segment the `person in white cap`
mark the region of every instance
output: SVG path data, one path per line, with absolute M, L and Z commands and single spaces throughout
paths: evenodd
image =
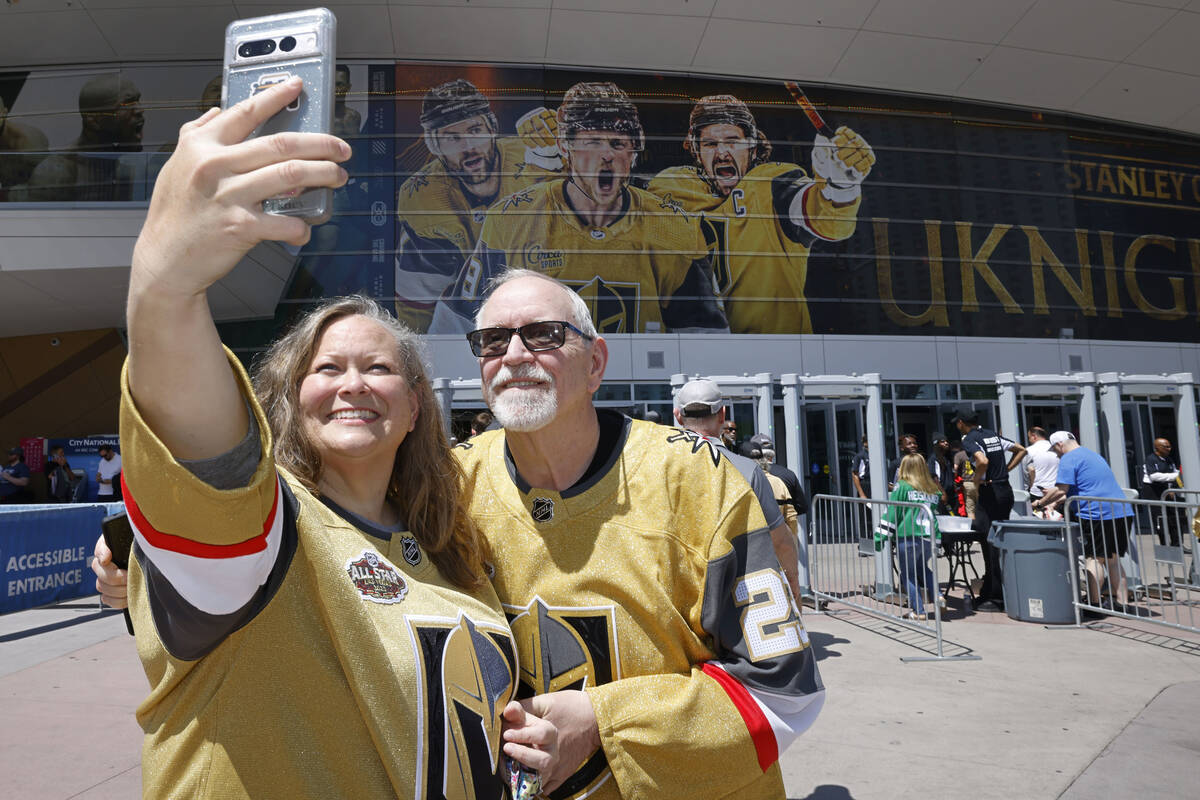
M 1100 588 L 1107 568 L 1108 592 L 1104 600 L 1106 607 L 1126 612 L 1125 602 L 1127 597 L 1126 583 L 1119 559 L 1128 552 L 1132 511 L 1128 503 L 1087 500 L 1079 503 L 1071 509 L 1070 518 L 1080 523 L 1087 576 L 1087 601 L 1092 605 L 1101 604 Z M 1047 490 L 1041 499 L 1031 503 L 1035 510 L 1048 506 L 1062 499 L 1074 497 L 1124 498 L 1124 493 L 1107 461 L 1097 453 L 1081 446 L 1071 432 L 1060 430 L 1048 437 L 1052 448 L 1060 457 L 1055 486 Z
M 674 398 L 674 416 L 679 426 L 695 433 L 729 460 L 750 484 L 759 500 L 770 531 L 776 553 L 795 600 L 800 603 L 801 594 L 798 579 L 797 562 L 798 554 L 795 536 L 786 521 L 770 479 L 756 461 L 731 451 L 720 437 L 726 418 L 725 400 L 718 384 L 708 379 L 695 379 L 681 387 Z

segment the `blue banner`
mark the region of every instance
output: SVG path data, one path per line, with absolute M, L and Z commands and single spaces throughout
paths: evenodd
M 103 517 L 122 509 L 122 503 L 107 504 L 35 505 L 11 507 L 0 510 L 0 563 L 4 569 L 3 589 L 0 593 L 0 614 L 41 606 L 59 601 L 96 594 L 94 577 L 89 566 Z

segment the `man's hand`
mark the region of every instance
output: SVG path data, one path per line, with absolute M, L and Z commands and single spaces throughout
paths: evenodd
M 120 569 L 112 563 L 112 554 L 102 535 L 97 541 L 94 551 L 95 557 L 92 563 L 92 570 L 97 576 L 96 587 L 104 604 L 116 609 L 123 609 L 128 606 L 127 589 L 128 578 L 126 570 Z
M 601 745 L 597 722 L 591 702 L 585 692 L 576 690 L 565 690 L 542 695 L 519 701 L 526 711 L 540 717 L 557 729 L 557 759 L 552 759 L 549 768 L 541 771 L 543 792 L 549 793 L 559 786 L 577 770 Z
M 543 775 L 548 771 L 553 771 L 558 755 L 558 731 L 552 723 L 529 712 L 518 701 L 511 701 L 502 712 L 503 726 L 502 736 L 504 753 L 527 767 L 538 770 Z

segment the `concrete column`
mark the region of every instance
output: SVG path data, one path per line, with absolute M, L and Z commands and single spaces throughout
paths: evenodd
M 1178 449 L 1182 471 L 1182 477 L 1185 488 L 1192 490 L 1200 490 L 1200 428 L 1198 424 L 1195 400 L 1195 382 L 1192 373 L 1179 373 L 1169 377 L 1179 383 L 1179 394 L 1174 398 L 1176 410 L 1177 434 L 1179 441 L 1174 444 Z
M 756 427 L 757 431 L 764 433 L 775 442 L 773 403 L 773 391 L 774 383 L 770 372 L 756 373 L 754 379 L 757 384 L 756 389 Z
M 996 375 L 1000 419 L 999 427 L 1004 437 L 1023 444 L 1022 427 L 1020 423 L 1018 409 L 1018 385 L 1016 376 L 1012 373 L 1001 373 Z M 1024 470 L 1020 465 L 1015 469 L 1007 473 L 1007 478 L 1016 497 L 1020 497 L 1026 491 L 1023 479 Z M 1015 504 L 1015 510 L 1023 514 L 1027 512 L 1027 500 Z
M 884 448 L 881 380 L 879 373 L 869 373 L 862 376 L 867 392 L 867 407 L 866 420 L 872 492 L 872 499 L 887 499 L 887 480 Z M 875 590 L 877 599 L 885 599 L 894 594 L 891 540 L 887 539 L 882 550 L 876 553 L 875 561 L 876 571 L 876 582 Z M 880 521 L 881 511 L 877 506 L 872 508 L 872 522 L 877 528 Z
M 1096 397 L 1096 377 L 1094 373 L 1088 372 L 1076 373 L 1080 383 L 1080 397 L 1079 440 L 1081 444 L 1097 453 L 1101 452 L 1100 418 L 1097 410 Z
M 803 481 L 807 473 L 807 454 L 804 450 L 802 431 L 803 419 L 803 403 L 797 373 L 784 373 L 780 379 L 783 390 L 783 405 L 785 430 L 783 434 L 788 456 L 787 466 Z
M 1108 448 L 1108 459 L 1119 485 L 1127 489 L 1129 469 L 1126 456 L 1121 401 L 1122 390 L 1120 376 L 1113 371 L 1097 375 L 1099 387 L 1100 422 L 1103 436 Z
M 453 391 L 450 378 L 434 378 L 431 382 L 432 389 L 441 409 L 444 433 L 448 439 L 451 434 L 451 418 Z

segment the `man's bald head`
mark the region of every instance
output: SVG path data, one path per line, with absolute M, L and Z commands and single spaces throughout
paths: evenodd
M 552 317 L 570 322 L 591 338 L 597 336 L 591 313 L 583 299 L 574 291 L 560 281 L 533 270 L 515 269 L 503 272 L 489 284 L 486 298 L 476 314 L 475 322 L 476 328 L 487 327 L 496 324 L 483 321 L 488 318 L 487 308 L 499 294 L 499 301 L 503 303 L 505 296 L 512 296 L 516 288 L 531 287 L 539 285 L 526 282 L 534 281 L 554 287 L 549 292 L 538 292 L 545 298 L 547 314 L 552 308 L 560 310 L 562 316 Z M 511 288 L 502 291 L 507 285 Z M 541 319 L 552 319 L 546 316 Z

